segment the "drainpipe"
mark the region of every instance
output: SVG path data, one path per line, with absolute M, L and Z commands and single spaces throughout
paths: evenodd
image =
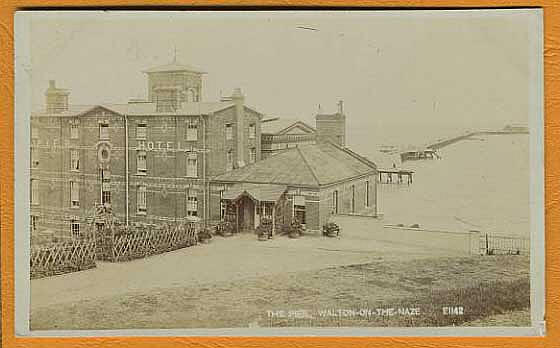
M 125 125 L 125 186 L 126 184 L 125 195 L 126 208 L 125 210 L 126 222 L 126 226 L 129 227 L 129 146 L 128 123 L 128 118 L 127 114 L 124 115 Z
M 209 183 L 207 179 L 207 170 L 206 166 L 207 158 L 207 144 L 206 137 L 207 139 L 206 129 L 207 131 L 206 123 L 209 118 L 202 118 L 201 116 L 203 128 L 203 150 L 204 148 L 203 157 L 203 176 L 205 191 L 205 203 L 204 201 L 205 206 L 204 211 L 205 209 L 205 218 L 206 222 L 209 218 L 209 216 L 210 206 L 209 208 L 210 200 Z

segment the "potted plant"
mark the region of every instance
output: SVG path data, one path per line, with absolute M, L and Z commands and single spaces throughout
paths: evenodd
M 229 237 L 233 235 L 233 225 L 231 222 L 227 221 L 222 221 L 217 225 L 216 226 L 216 234 L 217 234 L 223 237 Z
M 289 238 L 297 238 L 303 235 L 303 227 L 301 223 L 298 220 L 294 219 L 288 228 L 288 234 Z
M 335 237 L 339 236 L 340 230 L 340 228 L 336 223 L 332 222 L 327 222 L 327 223 L 323 225 L 323 235 L 329 237 Z
M 259 241 L 265 241 L 269 239 L 268 235 L 267 226 L 262 224 L 257 227 L 256 232 L 257 236 Z
M 202 228 L 198 233 L 197 238 L 198 236 L 198 241 L 205 244 L 209 243 L 212 238 L 212 234 L 210 232 L 210 228 L 206 227 L 207 228 Z

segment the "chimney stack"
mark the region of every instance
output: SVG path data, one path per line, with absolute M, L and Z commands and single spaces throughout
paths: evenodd
M 344 115 L 343 106 L 343 100 L 339 100 L 338 105 L 338 113 L 342 115 L 343 113 Z
M 48 113 L 59 113 L 68 110 L 68 97 L 69 93 L 67 90 L 58 88 L 56 86 L 55 80 L 49 80 L 49 86 L 45 93 L 46 99 L 46 108 Z
M 244 162 L 245 154 L 245 125 L 244 118 L 245 120 L 244 106 L 245 98 L 240 88 L 236 88 L 232 94 L 231 99 L 235 103 L 236 126 L 236 136 L 237 168 L 245 167 L 245 160 Z

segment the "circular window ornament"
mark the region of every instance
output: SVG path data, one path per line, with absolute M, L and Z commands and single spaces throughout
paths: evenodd
M 111 158 L 111 154 L 110 147 L 108 144 L 100 144 L 98 148 L 98 161 L 102 163 L 107 163 L 109 162 Z

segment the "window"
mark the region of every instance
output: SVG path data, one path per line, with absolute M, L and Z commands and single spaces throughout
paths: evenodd
M 36 232 L 37 230 L 38 225 L 39 217 L 35 215 L 31 215 L 31 232 Z
M 80 236 L 80 223 L 76 220 L 72 220 L 71 223 L 71 232 L 73 237 L 75 238 L 79 238 Z
M 31 179 L 31 204 L 39 204 L 39 183 L 37 179 Z
M 334 214 L 338 214 L 339 211 L 338 206 L 338 190 L 334 190 L 333 192 L 332 203 L 332 213 Z
M 254 148 L 250 148 L 249 155 L 249 163 L 255 163 L 256 161 L 256 156 L 257 156 L 256 152 L 256 148 L 252 147 Z
M 145 140 L 147 137 L 147 125 L 145 124 L 138 124 L 136 128 L 136 138 L 138 139 Z
M 79 137 L 79 124 L 77 123 L 71 123 L 70 126 L 70 138 L 73 139 L 78 139 Z
M 354 213 L 355 213 L 355 187 L 353 184 L 351 187 L 351 212 Z
M 197 177 L 198 175 L 198 164 L 197 155 L 195 154 L 188 154 L 187 157 L 186 169 L 186 173 L 187 177 Z
M 225 218 L 226 212 L 226 203 L 223 198 L 224 194 L 224 190 L 220 191 L 220 215 L 222 222 Z
M 232 150 L 228 150 L 226 154 L 226 171 L 231 171 L 233 168 L 233 152 Z
M 233 129 L 232 124 L 226 124 L 225 127 L 225 136 L 226 140 L 232 140 L 233 138 Z
M 102 181 L 101 184 L 102 204 L 105 205 L 105 204 L 110 205 L 111 203 L 111 189 L 110 176 L 110 172 L 104 169 L 102 169 L 100 174 L 101 174 Z
M 295 196 L 293 197 L 294 211 L 294 216 L 296 220 L 302 224 L 306 224 L 305 203 L 305 196 Z
M 39 165 L 39 157 L 37 149 L 33 147 L 30 148 L 31 154 L 31 164 L 32 168 L 37 168 Z
M 188 121 L 186 125 L 186 140 L 189 141 L 197 141 L 198 139 L 198 120 L 194 119 L 189 121 Z
M 75 182 L 70 182 L 70 189 L 71 207 L 73 208 L 77 208 L 80 206 L 79 193 L 79 183 Z
M 137 154 L 137 174 L 141 174 L 144 175 L 147 173 L 146 152 L 144 151 L 139 151 Z
M 71 156 L 71 170 L 74 171 L 79 171 L 79 154 L 78 150 L 73 149 L 70 154 Z
M 256 125 L 253 123 L 252 122 L 249 126 L 249 139 L 255 139 L 256 137 Z
M 103 186 L 102 193 L 102 204 L 105 205 L 110 205 L 111 203 L 111 192 L 108 188 L 109 185 L 108 184 L 104 184 Z
M 186 204 L 187 210 L 187 216 L 197 216 L 198 214 L 198 201 L 196 193 L 196 191 L 192 189 L 188 189 L 187 192 L 187 200 Z
M 147 210 L 146 186 L 139 186 L 137 192 L 137 212 L 140 214 L 146 214 Z
M 370 204 L 369 197 L 369 192 L 370 188 L 369 187 L 369 181 L 366 181 L 365 184 L 365 207 L 369 207 L 369 202 Z
M 274 203 L 264 203 L 263 212 L 263 216 L 268 218 L 272 219 Z
M 99 138 L 102 139 L 109 139 L 109 125 L 105 123 L 103 123 L 99 125 Z
M 31 130 L 31 138 L 34 139 L 38 139 L 39 137 L 39 128 L 37 127 L 32 127 Z

